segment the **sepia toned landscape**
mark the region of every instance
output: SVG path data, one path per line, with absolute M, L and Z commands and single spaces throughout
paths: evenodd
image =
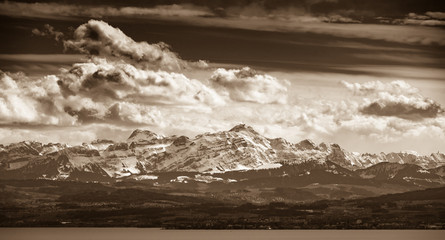
M 112 1 L 26 1 L 0 2 L 0 31 L 4 33 L 0 39 L 0 227 L 131 227 L 173 229 L 412 229 L 444 230 L 445 225 L 445 4 L 440 1 L 381 1 L 321 0 L 277 1 Z

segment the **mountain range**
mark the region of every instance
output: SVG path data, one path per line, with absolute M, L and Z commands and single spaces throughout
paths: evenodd
M 177 172 L 199 173 L 204 177 L 201 181 L 215 181 L 217 175 L 231 175 L 231 171 L 246 174 L 251 171 L 282 169 L 299 166 L 298 175 L 308 175 L 315 169 L 322 167 L 328 172 L 334 174 L 353 175 L 361 179 L 397 179 L 407 181 L 422 180 L 442 184 L 445 173 L 445 154 L 439 153 L 423 156 L 412 152 L 384 153 L 376 154 L 349 152 L 335 144 L 322 143 L 318 145 L 307 139 L 294 144 L 280 138 L 268 138 L 261 135 L 251 127 L 244 124 L 240 124 L 227 131 L 200 134 L 192 139 L 185 136 L 162 136 L 148 130 L 135 129 L 125 142 L 117 142 L 110 140 L 98 140 L 77 146 L 58 143 L 20 142 L 7 145 L 0 145 L 0 179 L 38 179 L 94 181 L 103 181 L 132 179 L 143 180 L 156 179 L 160 173 Z M 186 181 L 183 179 L 172 179 L 176 181 Z

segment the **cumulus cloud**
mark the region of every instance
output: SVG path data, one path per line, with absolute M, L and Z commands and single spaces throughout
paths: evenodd
M 369 82 L 361 84 L 357 83 L 352 84 L 344 81 L 341 83 L 347 88 L 356 94 L 366 96 L 364 103 L 360 111 L 365 114 L 381 116 L 394 116 L 409 119 L 419 119 L 436 117 L 440 113 L 444 112 L 444 109 L 436 102 L 421 95 L 418 89 L 403 81 L 395 81 L 387 83 L 383 83 L 379 81 Z
M 59 124 L 71 124 L 76 120 L 64 112 L 63 107 L 58 100 L 61 100 L 60 90 L 57 84 L 57 77 L 52 75 L 36 80 L 29 79 L 23 74 L 13 74 L 2 72 L 0 70 L 0 122 L 7 123 L 19 122 L 30 123 Z
M 443 112 L 442 107 L 431 99 L 423 98 L 424 97 L 411 96 L 407 97 L 402 95 L 396 96 L 386 93 L 380 93 L 378 99 L 373 100 L 365 106 L 363 107 L 362 112 L 366 114 L 371 114 L 383 116 L 397 116 L 403 118 L 414 119 L 418 119 L 432 117 L 436 117 L 439 113 Z
M 280 81 L 274 77 L 266 74 L 260 74 L 248 67 L 246 67 L 239 69 L 231 69 L 229 70 L 221 68 L 217 69 L 212 75 L 210 79 L 211 83 L 224 94 L 229 96 L 233 100 L 238 101 L 255 102 L 264 104 L 267 103 L 278 103 L 285 104 L 287 101 L 287 87 L 290 83 L 286 81 Z
M 89 54 L 131 60 L 135 64 L 141 65 L 147 68 L 159 68 L 171 70 L 177 70 L 185 67 L 187 63 L 179 58 L 178 55 L 170 50 L 168 45 L 164 43 L 150 44 L 146 42 L 136 42 L 125 34 L 119 29 L 111 26 L 105 22 L 96 20 L 91 20 L 87 23 L 82 25 L 77 28 L 74 33 L 74 39 L 65 41 L 64 44 L 66 48 Z
M 141 104 L 157 105 L 164 104 L 197 104 L 201 103 L 209 105 L 220 105 L 224 104 L 223 99 L 213 90 L 197 80 L 187 78 L 185 75 L 179 73 L 141 69 L 131 64 L 121 61 L 114 61 L 96 57 L 87 62 L 75 64 L 61 75 L 59 83 L 65 95 L 83 95 L 91 97 L 96 101 L 129 101 Z
M 51 75 L 38 79 L 30 79 L 23 74 L 13 74 L 1 72 L 0 91 L 0 120 L 3 124 L 18 123 L 23 123 L 53 125 L 68 125 L 98 122 L 114 122 L 133 123 L 149 125 L 161 125 L 164 117 L 159 109 L 159 105 L 177 107 L 189 105 L 206 107 L 224 104 L 224 100 L 213 90 L 197 80 L 189 79 L 182 74 L 138 69 L 131 65 L 124 63 L 109 62 L 104 59 L 96 59 L 86 63 L 74 64 L 72 68 L 66 70 L 57 75 Z
M 33 81 L 22 75 L 13 77 L 6 73 L 2 73 L 0 96 L 0 119 L 7 122 L 23 122 L 60 125 L 66 124 L 87 123 L 105 121 L 119 121 L 151 125 L 162 122 L 162 116 L 157 106 L 171 106 L 175 107 L 188 105 L 197 106 L 218 106 L 224 104 L 224 99 L 213 90 L 197 80 L 187 78 L 184 74 L 149 70 L 139 69 L 128 63 L 111 61 L 101 58 L 93 58 L 88 62 L 75 64 L 69 69 L 63 71 L 57 75 L 52 75 Z
M 100 122 L 153 125 L 162 125 L 165 120 L 161 110 L 172 108 L 181 111 L 189 111 L 193 109 L 200 111 L 206 111 L 210 108 L 225 105 L 225 99 L 212 88 L 197 80 L 189 78 L 182 73 L 165 71 L 164 69 L 181 69 L 180 65 L 188 64 L 162 44 L 149 44 L 145 42 L 135 42 L 121 31 L 101 21 L 90 20 L 87 24 L 81 25 L 75 32 L 73 40 L 65 40 L 65 45 L 82 52 L 95 53 L 100 56 L 91 56 L 82 62 L 73 64 L 70 68 L 60 70 L 58 74 L 32 79 L 21 73 L 14 74 L 1 72 L 0 93 L 0 120 L 2 124 L 21 123 L 52 125 L 71 125 L 88 124 Z M 47 24 L 44 31 L 36 30 L 34 34 L 45 36 L 63 37 Z M 196 64 L 207 65 L 205 61 L 201 61 Z
M 32 30 L 32 33 L 37 36 L 41 36 L 54 38 L 57 41 L 59 41 L 63 39 L 64 35 L 62 32 L 58 31 L 55 30 L 54 27 L 48 24 L 45 24 L 43 29 L 39 29 L 35 28 Z

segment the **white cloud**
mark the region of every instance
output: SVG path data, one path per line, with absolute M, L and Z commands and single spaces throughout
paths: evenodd
M 260 74 L 248 67 L 245 67 L 241 69 L 232 69 L 228 70 L 221 68 L 217 69 L 212 75 L 210 79 L 211 82 L 216 88 L 221 90 L 224 94 L 229 96 L 233 100 L 238 101 L 255 102 L 264 104 L 267 103 L 278 103 L 285 104 L 287 101 L 287 87 L 290 83 L 286 81 L 280 81 L 274 77 L 266 74 Z
M 83 94 L 100 101 L 116 100 L 123 101 L 128 100 L 136 103 L 152 105 L 165 104 L 173 104 L 178 105 L 203 103 L 210 105 L 220 105 L 224 104 L 224 100 L 213 90 L 197 80 L 187 78 L 185 75 L 178 73 L 140 69 L 133 65 L 122 61 L 115 61 L 94 57 L 88 62 L 84 63 L 74 64 L 72 68 L 60 75 L 61 80 L 60 84 L 67 94 Z
M 136 42 L 125 34 L 119 29 L 111 26 L 105 22 L 96 20 L 91 20 L 87 23 L 82 25 L 77 28 L 74 33 L 74 40 L 63 41 L 66 48 L 75 50 L 84 53 L 108 57 L 114 57 L 131 61 L 134 64 L 140 65 L 146 68 L 155 69 L 179 70 L 180 69 L 186 67 L 187 63 L 179 58 L 176 53 L 174 53 L 170 50 L 168 45 L 164 43 L 150 44 L 146 42 Z
M 0 122 L 7 123 L 17 122 L 32 123 L 55 124 L 71 124 L 75 119 L 62 111 L 63 107 L 57 103 L 60 98 L 61 99 L 60 91 L 57 85 L 57 78 L 51 75 L 37 80 L 28 79 L 24 74 L 12 74 L 0 72 Z
M 41 78 L 31 79 L 23 74 L 2 73 L 0 95 L 0 121 L 4 124 L 20 124 L 25 123 L 51 125 L 77 125 L 101 122 L 124 124 L 162 125 L 169 121 L 161 113 L 174 109 L 178 114 L 192 111 L 201 112 L 211 112 L 211 108 L 225 105 L 225 99 L 209 86 L 200 81 L 189 78 L 182 73 L 174 72 L 168 72 L 162 69 L 172 69 L 181 70 L 180 64 L 188 64 L 161 44 L 149 44 L 145 42 L 137 43 L 120 31 L 104 22 L 91 20 L 86 24 L 81 25 L 75 32 L 74 40 L 66 40 L 66 44 L 80 51 L 89 51 L 96 50 L 100 57 L 92 56 L 83 62 L 73 64 L 70 68 L 61 70 L 57 75 L 51 75 Z M 203 60 L 195 65 L 208 66 Z
M 367 100 L 365 105 L 361 111 L 366 114 L 371 114 L 383 116 L 397 116 L 402 118 L 413 119 L 419 119 L 431 117 L 436 117 L 438 114 L 443 112 L 441 106 L 434 101 L 420 96 L 412 96 L 394 95 L 384 92 L 379 94 L 377 99 Z
M 341 83 L 347 88 L 356 94 L 365 96 L 361 111 L 362 113 L 380 116 L 395 116 L 408 119 L 418 119 L 434 117 L 443 112 L 444 112 L 443 108 L 436 102 L 421 95 L 419 89 L 413 87 L 404 81 L 394 81 L 387 83 L 383 83 L 379 81 L 368 82 L 362 84 L 356 83 L 352 84 L 344 81 Z
M 140 69 L 130 64 L 123 62 L 117 62 L 100 58 L 93 58 L 87 62 L 76 64 L 57 75 L 51 75 L 37 79 L 30 79 L 23 74 L 16 74 L 2 73 L 0 85 L 0 120 L 4 123 L 24 123 L 58 125 L 66 125 L 106 121 L 115 121 L 153 125 L 162 124 L 163 116 L 159 110 L 160 106 L 179 108 L 190 106 L 198 109 L 224 105 L 226 101 L 211 88 L 196 80 L 188 78 L 182 74 Z

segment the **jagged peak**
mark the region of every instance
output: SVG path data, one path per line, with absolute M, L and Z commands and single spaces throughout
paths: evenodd
M 301 150 L 310 150 L 317 149 L 317 147 L 315 143 L 311 140 L 310 139 L 306 139 L 304 140 L 303 140 L 296 144 L 296 147 Z
M 150 140 L 162 138 L 162 136 L 160 136 L 152 131 L 140 129 L 135 129 L 129 137 L 128 140 L 134 140 L 138 141 L 141 140 L 145 140 L 149 141 Z
M 340 145 L 336 143 L 332 143 L 331 142 L 330 147 L 333 148 L 341 150 L 342 149 Z
M 250 132 L 254 134 L 258 134 L 259 133 L 255 131 L 252 127 L 247 125 L 243 123 L 239 124 L 235 126 L 231 129 L 230 128 L 229 132 L 236 132 L 245 131 Z

